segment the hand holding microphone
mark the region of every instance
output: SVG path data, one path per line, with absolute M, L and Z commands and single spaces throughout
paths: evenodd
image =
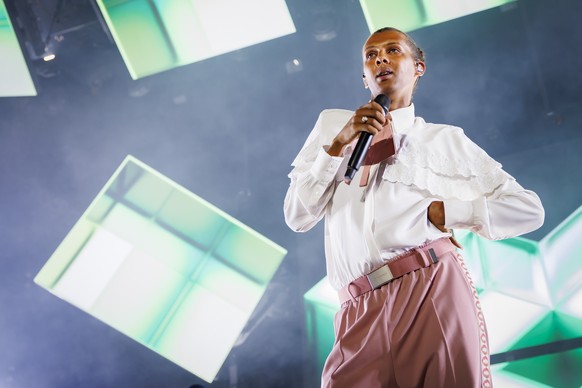
M 350 183 L 356 173 L 361 166 L 365 158 L 371 144 L 373 136 L 378 132 L 377 127 L 371 128 L 366 127 L 367 131 L 363 128 L 360 133 L 359 138 L 348 163 L 348 166 L 345 175 L 346 182 Z M 383 125 L 385 122 L 385 116 L 388 112 L 390 104 L 390 100 L 386 95 L 381 94 L 375 97 L 374 102 L 378 103 L 383 109 L 384 116 L 381 116 L 384 120 L 378 121 L 378 111 L 372 109 L 370 112 L 366 105 L 359 109 L 354 116 L 353 119 L 359 117 L 362 124 L 365 125 L 373 125 L 377 123 Z M 377 122 L 370 123 L 373 119 Z M 373 133 L 368 130 L 374 131 Z M 370 115 L 365 113 L 371 113 Z

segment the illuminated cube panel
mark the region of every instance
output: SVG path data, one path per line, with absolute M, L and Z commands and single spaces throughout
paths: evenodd
M 129 155 L 34 279 L 36 283 L 210 383 L 215 377 L 286 253 L 284 249 Z
M 497 364 L 491 366 L 494 387 L 507 388 L 552 388 L 557 386 L 555 385 L 547 385 L 531 379 L 529 379 L 520 375 L 505 371 L 504 369 L 509 363 L 504 363 L 502 364 Z
M 582 364 L 582 347 L 578 349 L 519 360 L 504 364 L 501 369 L 493 371 L 494 381 L 494 386 L 507 387 L 582 387 L 582 372 L 580 371 Z M 501 378 L 505 379 L 509 378 L 521 381 L 521 385 L 507 385 L 497 384 Z
M 0 97 L 17 96 L 35 96 L 37 93 L 19 44 L 4 3 L 4 0 L 0 0 L 0 58 L 2 58 L 2 69 L 0 72 Z
M 314 355 L 316 364 L 321 368 L 323 368 L 327 355 L 332 347 L 335 339 L 333 324 L 335 314 L 340 307 L 337 299 L 337 295 L 327 281 L 325 277 L 309 291 L 304 296 L 304 301 L 306 314 L 307 338 L 307 347 L 313 350 L 312 355 Z
M 582 206 L 539 242 L 519 237 L 500 241 L 485 240 L 470 232 L 456 230 L 455 237 L 464 247 L 462 253 L 480 295 L 481 303 L 488 325 L 491 353 L 495 354 L 575 338 L 582 337 L 582 261 L 582 249 L 577 242 L 582 234 Z M 520 360 L 496 366 L 492 369 L 494 379 L 504 386 L 513 387 L 582 386 L 582 348 L 572 351 Z M 320 371 L 333 344 L 333 317 L 339 306 L 337 296 L 325 278 L 304 295 L 307 324 L 308 344 Z
M 370 32 L 375 31 L 383 27 L 395 27 L 403 31 L 407 32 L 450 20 L 512 2 L 516 0 L 360 0 L 360 1 Z
M 248 0 L 244 1 L 230 0 L 96 0 L 133 79 L 136 79 L 187 64 L 290 34 L 295 32 L 295 28 L 284 0 Z

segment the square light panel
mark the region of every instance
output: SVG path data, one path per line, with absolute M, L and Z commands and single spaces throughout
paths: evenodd
M 33 81 L 23 55 L 16 35 L 5 6 L 4 0 L 0 0 L 0 57 L 2 61 L 2 69 L 0 72 L 0 97 L 36 96 L 37 94 Z
M 286 254 L 286 250 L 136 159 L 128 156 L 55 251 L 36 277 L 35 282 L 54 294 L 97 318 L 208 382 L 212 382 Z
M 394 27 L 406 32 L 447 21 L 474 13 L 482 11 L 516 1 L 517 0 L 360 0 L 360 1 L 370 32 L 375 31 L 383 27 Z
M 288 9 L 284 0 L 248 0 L 244 1 L 228 0 L 96 0 L 133 79 L 137 79 L 143 77 L 280 37 L 296 31 Z

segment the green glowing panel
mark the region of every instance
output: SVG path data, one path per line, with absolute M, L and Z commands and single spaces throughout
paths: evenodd
M 522 333 L 522 337 L 513 345 L 511 350 L 540 345 L 551 342 L 559 341 L 573 338 L 582 337 L 582 319 L 558 312 L 553 311 L 548 314 L 532 328 L 526 332 Z
M 485 253 L 486 258 L 483 262 L 486 282 L 484 288 L 488 290 L 495 290 L 518 299 L 551 307 L 551 302 L 543 266 L 539 252 L 537 242 L 521 238 L 514 238 L 495 242 L 481 239 L 481 248 Z
M 462 253 L 479 293 L 482 308 L 488 325 L 491 354 L 521 349 L 557 341 L 582 337 L 582 250 L 578 242 L 582 232 L 582 206 L 539 242 L 521 238 L 515 238 L 499 241 L 488 241 L 470 232 L 455 230 L 455 237 L 464 247 Z M 579 363 L 581 350 L 532 359 L 530 368 L 527 360 L 516 361 L 494 369 L 494 374 L 507 387 L 578 386 L 582 381 L 582 368 L 574 368 L 565 373 L 563 368 L 552 369 L 557 361 L 569 366 Z M 325 278 L 304 295 L 309 349 L 320 372 L 333 343 L 333 317 L 339 306 L 337 296 Z M 527 373 L 528 368 L 535 369 L 532 373 Z M 552 381 L 565 384 L 552 385 Z
M 580 243 L 580 238 L 582 235 L 582 207 L 581 207 L 560 224 L 547 236 L 540 242 L 540 248 L 542 252 L 552 299 L 558 305 L 565 303 L 571 298 L 573 294 L 579 293 L 582 285 L 582 271 L 579 270 L 582 265 L 582 247 Z M 578 306 L 577 315 L 582 317 L 582 305 Z
M 380 28 L 388 26 L 395 27 L 407 32 L 424 27 L 440 23 L 502 5 L 513 2 L 516 0 L 359 0 L 370 31 L 371 32 L 375 31 Z
M 498 353 L 509 350 L 518 338 L 525 332 L 530 329 L 546 315 L 551 310 L 550 307 L 545 306 L 518 299 L 499 292 L 485 290 L 480 293 L 480 298 L 482 309 L 486 319 L 489 337 L 490 350 L 492 354 Z
M 34 282 L 207 381 L 212 382 L 286 254 L 284 249 L 129 155 L 114 174 L 35 278 Z
M 12 25 L 3 0 L 0 0 L 0 58 L 2 58 L 2 69 L 0 72 L 0 97 L 17 96 L 35 96 L 37 93 Z
M 295 28 L 284 0 L 248 0 L 243 2 L 234 0 L 96 0 L 132 77 L 136 79 L 270 40 L 296 32 Z
M 492 375 L 493 387 L 510 388 L 551 388 L 556 386 L 554 385 L 546 385 L 534 380 L 532 380 L 521 375 L 512 373 L 504 368 L 510 363 L 501 363 L 503 364 L 492 365 L 491 369 Z
M 555 354 L 541 356 L 510 362 L 502 370 L 502 376 L 509 376 L 521 378 L 526 382 L 530 382 L 531 385 L 521 385 L 521 387 L 582 387 L 582 348 Z M 495 378 L 493 381 L 495 386 Z
M 340 306 L 336 293 L 327 281 L 327 278 L 324 278 L 304 295 L 304 303 L 306 315 L 307 339 L 307 345 L 318 369 L 322 369 L 328 354 L 333 345 L 335 338 L 333 324 L 335 314 Z

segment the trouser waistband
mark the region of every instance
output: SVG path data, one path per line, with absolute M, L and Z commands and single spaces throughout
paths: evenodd
M 339 290 L 338 294 L 341 304 L 351 300 L 355 301 L 356 298 L 365 293 L 380 287 L 385 284 L 410 272 L 427 267 L 437 262 L 441 256 L 456 249 L 456 246 L 451 242 L 449 238 L 445 237 L 420 246 L 409 251 L 399 256 L 371 272 L 356 279 L 346 286 Z

